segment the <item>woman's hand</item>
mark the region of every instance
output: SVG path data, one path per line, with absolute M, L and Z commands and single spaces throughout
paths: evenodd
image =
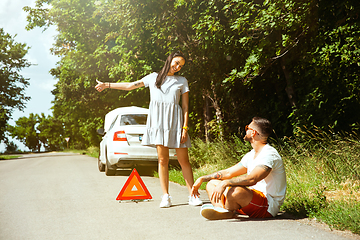
M 100 92 L 104 90 L 106 88 L 105 83 L 101 82 L 96 79 L 97 85 L 95 87 L 96 90 Z
M 187 141 L 188 133 L 187 135 L 187 130 L 186 129 L 182 129 L 181 141 L 179 142 L 184 143 Z

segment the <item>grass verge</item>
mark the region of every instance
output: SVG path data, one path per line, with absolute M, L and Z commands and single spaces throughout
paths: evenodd
M 6 160 L 18 158 L 20 156 L 14 155 L 0 155 L 0 160 Z
M 99 154 L 99 149 L 100 148 L 92 146 L 94 147 L 90 147 L 84 150 L 70 149 L 64 150 L 64 152 L 70 152 L 79 154 L 83 155 L 87 154 L 86 155 L 96 158 L 98 158 Z

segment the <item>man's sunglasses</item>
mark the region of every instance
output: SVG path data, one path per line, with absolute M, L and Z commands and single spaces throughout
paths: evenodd
M 249 127 L 249 125 L 246 125 L 245 127 L 245 131 L 249 130 L 253 130 L 254 131 L 258 134 L 258 131 Z

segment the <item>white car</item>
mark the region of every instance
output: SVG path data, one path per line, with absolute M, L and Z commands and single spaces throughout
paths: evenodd
M 145 108 L 135 107 L 124 107 L 115 109 L 105 115 L 104 129 L 98 129 L 99 134 L 103 135 L 102 141 L 100 143 L 100 151 L 98 161 L 98 167 L 100 171 L 104 171 L 107 176 L 114 175 L 117 169 L 131 169 L 135 167 L 157 166 L 158 162 L 157 152 L 155 147 L 150 147 L 141 145 L 142 138 L 146 128 L 146 122 L 149 110 Z M 177 161 L 176 153 L 175 149 L 170 149 L 170 161 Z

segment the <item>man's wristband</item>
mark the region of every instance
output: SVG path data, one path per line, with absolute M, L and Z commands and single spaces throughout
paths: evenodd
M 183 126 L 183 130 L 184 128 L 187 132 L 189 129 L 187 126 Z

